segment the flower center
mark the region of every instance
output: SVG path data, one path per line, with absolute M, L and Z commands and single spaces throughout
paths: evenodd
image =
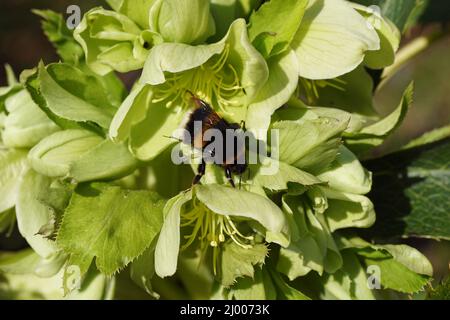
M 307 104 L 312 104 L 316 103 L 320 96 L 319 92 L 319 88 L 332 87 L 336 89 L 342 91 L 346 91 L 342 86 L 346 84 L 344 80 L 336 78 L 337 79 L 321 80 L 311 80 L 303 78 L 300 78 L 297 95 L 298 97 L 303 95 L 306 100 Z
M 170 107 L 175 104 L 180 108 L 185 109 L 190 107 L 190 95 L 185 94 L 188 90 L 201 99 L 217 107 L 223 112 L 227 113 L 225 109 L 231 106 L 235 106 L 239 104 L 236 98 L 240 97 L 245 93 L 242 87 L 236 70 L 228 59 L 230 50 L 228 43 L 221 54 L 213 57 L 204 64 L 194 69 L 174 74 L 172 73 L 166 74 L 166 82 L 159 86 L 152 101 L 154 103 L 166 101 L 166 107 Z
M 191 226 L 192 230 L 191 233 L 185 236 L 186 242 L 181 248 L 181 250 L 186 250 L 197 238 L 200 242 L 200 248 L 203 254 L 206 252 L 209 247 L 213 247 L 213 266 L 214 272 L 216 275 L 216 263 L 218 255 L 218 248 L 221 243 L 225 242 L 227 238 L 231 238 L 236 244 L 243 248 L 247 249 L 252 247 L 251 243 L 253 239 L 253 236 L 244 236 L 237 228 L 232 219 L 228 216 L 217 214 L 213 212 L 200 203 L 194 197 L 193 204 L 193 209 L 190 211 L 181 215 L 181 227 Z

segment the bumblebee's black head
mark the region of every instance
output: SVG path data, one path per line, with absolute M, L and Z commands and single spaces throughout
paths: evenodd
M 234 174 L 241 175 L 244 173 L 247 168 L 247 164 L 234 164 L 230 166 L 230 169 Z

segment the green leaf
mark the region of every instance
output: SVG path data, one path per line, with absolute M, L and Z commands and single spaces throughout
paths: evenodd
M 265 3 L 255 12 L 250 16 L 249 35 L 250 40 L 262 55 L 266 58 L 279 54 L 288 49 L 290 44 L 298 30 L 308 2 L 307 0 L 272 0 Z
M 115 110 L 108 99 L 105 89 L 95 77 L 86 75 L 76 68 L 66 64 L 51 64 L 46 67 L 41 63 L 39 67 L 39 73 L 40 91 L 46 102 L 47 108 L 57 116 L 67 120 L 78 122 L 91 122 L 103 128 L 108 128 Z
M 268 248 L 263 244 L 256 244 L 247 249 L 243 248 L 230 240 L 221 247 L 220 254 L 217 278 L 223 286 L 228 287 L 234 284 L 237 278 L 244 277 L 249 277 L 253 278 L 254 274 L 254 265 L 262 265 L 268 253 Z
M 54 132 L 59 130 L 58 126 L 53 123 L 47 116 L 33 101 L 29 93 L 25 90 L 22 90 L 7 98 L 5 102 L 6 109 L 8 113 L 4 121 L 4 129 L 2 133 L 2 139 L 5 145 L 6 146 L 12 148 L 27 148 L 32 147 L 43 138 Z
M 49 189 L 51 183 L 51 179 L 37 173 L 30 168 L 21 176 L 16 206 L 16 213 L 18 228 L 21 234 L 37 254 L 44 258 L 48 258 L 56 254 L 57 248 L 55 243 L 39 234 L 41 227 L 49 223 L 53 218 L 53 213 L 51 209 L 39 201 L 39 195 Z
M 379 272 L 372 274 L 377 277 L 383 287 L 406 293 L 414 293 L 420 291 L 429 281 L 433 271 L 431 264 L 424 255 L 415 249 L 405 245 L 377 245 L 367 242 L 360 238 L 354 237 L 340 237 L 339 242 L 341 249 L 350 249 L 359 255 L 360 258 L 366 267 L 375 266 L 379 267 Z
M 405 150 L 430 144 L 450 137 L 450 125 L 448 125 L 431 131 L 426 133 L 419 137 L 409 142 L 407 145 L 402 148 L 402 150 Z
M 156 246 L 152 245 L 145 250 L 143 254 L 138 257 L 131 263 L 130 272 L 130 276 L 133 281 L 147 292 L 148 294 L 157 299 L 159 298 L 159 294 L 154 291 L 152 287 L 151 281 L 155 273 L 155 260 L 154 255 Z
M 450 240 L 450 205 L 447 191 L 450 186 L 450 169 L 449 165 L 450 153 L 450 142 L 448 138 L 437 142 L 419 147 L 412 148 L 377 159 L 366 162 L 365 166 L 373 172 L 373 188 L 369 196 L 373 199 L 377 212 L 377 222 L 367 235 L 377 238 L 383 238 L 397 236 L 410 236 Z
M 31 11 L 42 18 L 41 23 L 42 28 L 49 41 L 53 44 L 58 54 L 64 62 L 76 65 L 81 61 L 84 55 L 82 48 L 73 38 L 73 32 L 67 28 L 66 22 L 62 14 L 56 12 L 51 10 L 35 10 L 37 9 Z
M 273 280 L 277 290 L 283 299 L 290 300 L 311 300 L 310 298 L 301 292 L 287 284 L 279 273 L 275 271 L 271 270 L 270 269 L 270 274 Z
M 276 300 L 276 291 L 269 274 L 264 267 L 262 268 L 257 268 L 254 270 L 254 274 L 253 278 L 249 277 L 237 278 L 235 283 L 229 290 L 229 297 L 238 300 Z
M 413 99 L 414 84 L 412 82 L 406 89 L 398 107 L 389 115 L 379 121 L 365 127 L 358 132 L 344 134 L 345 142 L 348 148 L 357 155 L 361 155 L 366 153 L 372 148 L 381 145 L 391 133 L 399 127 L 405 117 L 408 110 L 412 103 Z
M 159 232 L 162 224 L 162 212 L 165 201 L 154 192 L 125 190 L 119 187 L 106 184 L 95 183 L 91 185 L 81 185 L 76 189 L 66 210 L 57 238 L 57 242 L 67 253 L 71 255 L 70 264 L 79 265 L 82 273 L 87 272 L 86 268 L 95 257 L 97 267 L 103 274 L 110 275 L 125 267 L 130 262 L 143 253 L 148 248 Z
M 428 295 L 427 299 L 432 300 L 450 300 L 450 277 L 448 277 L 445 279 L 428 293 Z
M 53 113 L 48 107 L 45 98 L 42 96 L 40 88 L 39 73 L 37 71 L 30 75 L 25 82 L 25 86 L 27 90 L 31 95 L 32 99 L 47 116 L 51 120 L 60 127 L 64 129 L 68 129 L 88 127 L 92 130 L 98 130 L 98 127 L 90 128 L 88 124 L 79 123 L 62 118 Z
M 252 219 L 260 223 L 266 230 L 276 234 L 283 234 L 289 238 L 289 232 L 286 219 L 282 211 L 271 201 L 267 198 L 257 194 L 250 192 L 227 187 L 220 185 L 208 184 L 210 185 L 199 185 L 195 186 L 196 197 L 207 207 L 214 212 L 221 215 L 243 217 Z M 278 243 L 283 246 L 287 243 Z
M 406 245 L 381 245 L 380 247 L 386 250 L 392 255 L 394 259 L 402 264 L 412 271 L 419 274 L 426 275 L 431 277 L 433 274 L 433 268 L 430 262 L 424 255 L 414 248 Z
M 20 178 L 27 168 L 27 151 L 18 149 L 8 149 L 0 148 L 0 212 L 3 212 L 15 206 L 19 188 Z
M 418 274 L 412 271 L 402 264 L 391 258 L 380 259 L 366 258 L 363 260 L 367 266 L 372 265 L 379 266 L 381 273 L 381 283 L 384 288 L 406 293 L 414 293 L 422 290 L 429 280 L 428 276 Z
M 150 29 L 154 32 L 159 33 L 166 42 L 193 44 L 200 44 L 215 33 L 215 25 L 214 20 L 210 12 L 210 0 L 156 0 L 153 5 L 150 11 Z
M 321 79 L 331 79 L 347 73 L 353 70 L 363 61 L 366 51 L 378 50 L 380 46 L 378 35 L 371 25 L 366 23 L 365 19 L 354 10 L 348 2 L 339 0 L 310 0 L 300 27 L 291 44 L 297 55 L 299 66 L 299 75 L 304 78 L 316 80 Z

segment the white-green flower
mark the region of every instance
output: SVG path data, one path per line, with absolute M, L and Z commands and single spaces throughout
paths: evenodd
M 209 37 L 215 34 L 216 30 L 214 20 L 210 12 L 210 4 L 209 0 L 156 0 L 151 8 L 149 20 L 150 26 L 150 30 L 161 35 L 165 42 L 171 42 L 191 44 L 196 44 L 203 43 Z
M 297 56 L 299 65 L 299 75 L 304 78 L 317 80 L 322 79 L 331 79 L 351 71 L 363 62 L 366 52 L 380 49 L 380 41 L 376 31 L 349 3 L 343 0 L 310 0 L 300 27 L 291 44 Z
M 125 72 L 142 68 L 150 49 L 157 44 L 164 42 L 176 42 L 190 44 L 202 43 L 209 37 L 215 33 L 215 25 L 211 14 L 208 0 L 169 0 L 163 1 L 157 0 L 133 2 L 125 0 L 119 1 L 109 1 L 115 11 L 107 10 L 100 8 L 95 8 L 86 13 L 74 33 L 74 37 L 82 46 L 86 56 L 86 60 L 91 69 L 100 74 L 105 74 L 113 70 Z
M 74 37 L 81 45 L 85 53 L 87 63 L 92 70 L 103 75 L 113 70 L 124 72 L 141 68 L 148 54 L 149 49 L 155 45 L 162 42 L 161 37 L 157 34 L 148 30 L 143 30 L 134 22 L 126 16 L 119 13 L 101 8 L 94 8 L 85 14 L 83 19 L 74 32 Z
M 209 103 L 231 121 L 238 122 L 246 118 L 247 107 L 256 97 L 268 78 L 269 74 L 266 62 L 263 58 L 250 43 L 248 39 L 245 20 L 239 19 L 232 24 L 228 33 L 221 41 L 212 44 L 193 46 L 176 43 L 164 43 L 153 48 L 150 53 L 145 65 L 140 82 L 124 102 L 115 116 L 110 127 L 110 135 L 113 139 L 122 141 L 129 137 L 131 148 L 136 156 L 140 159 L 152 159 L 173 142 L 163 136 L 171 136 L 174 130 L 178 128 L 183 117 L 191 106 L 186 92 L 189 91 Z
M 187 248 L 192 245 L 198 246 L 204 254 L 208 248 L 213 248 L 213 260 L 215 268 L 219 251 L 225 242 L 231 241 L 243 249 L 250 249 L 254 244 L 254 230 L 247 234 L 238 228 L 240 224 L 257 222 L 262 228 L 262 232 L 266 234 L 282 234 L 289 236 L 287 222 L 282 212 L 274 203 L 264 196 L 246 191 L 226 187 L 214 184 L 202 186 L 198 185 L 194 189 L 183 192 L 168 201 L 164 209 L 164 222 L 155 251 L 155 272 L 162 277 L 173 275 L 176 270 L 179 251 Z M 184 239 L 180 238 L 180 228 L 186 231 Z M 266 240 L 278 243 L 277 239 L 269 240 L 266 235 Z

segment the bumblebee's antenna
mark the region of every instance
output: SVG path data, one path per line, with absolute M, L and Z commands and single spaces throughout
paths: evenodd
M 163 135 L 163 137 L 175 140 L 179 142 L 183 142 L 183 140 L 182 139 L 171 136 Z
M 186 89 L 186 92 L 190 94 L 192 98 L 193 97 L 194 99 L 195 96 L 190 90 Z

